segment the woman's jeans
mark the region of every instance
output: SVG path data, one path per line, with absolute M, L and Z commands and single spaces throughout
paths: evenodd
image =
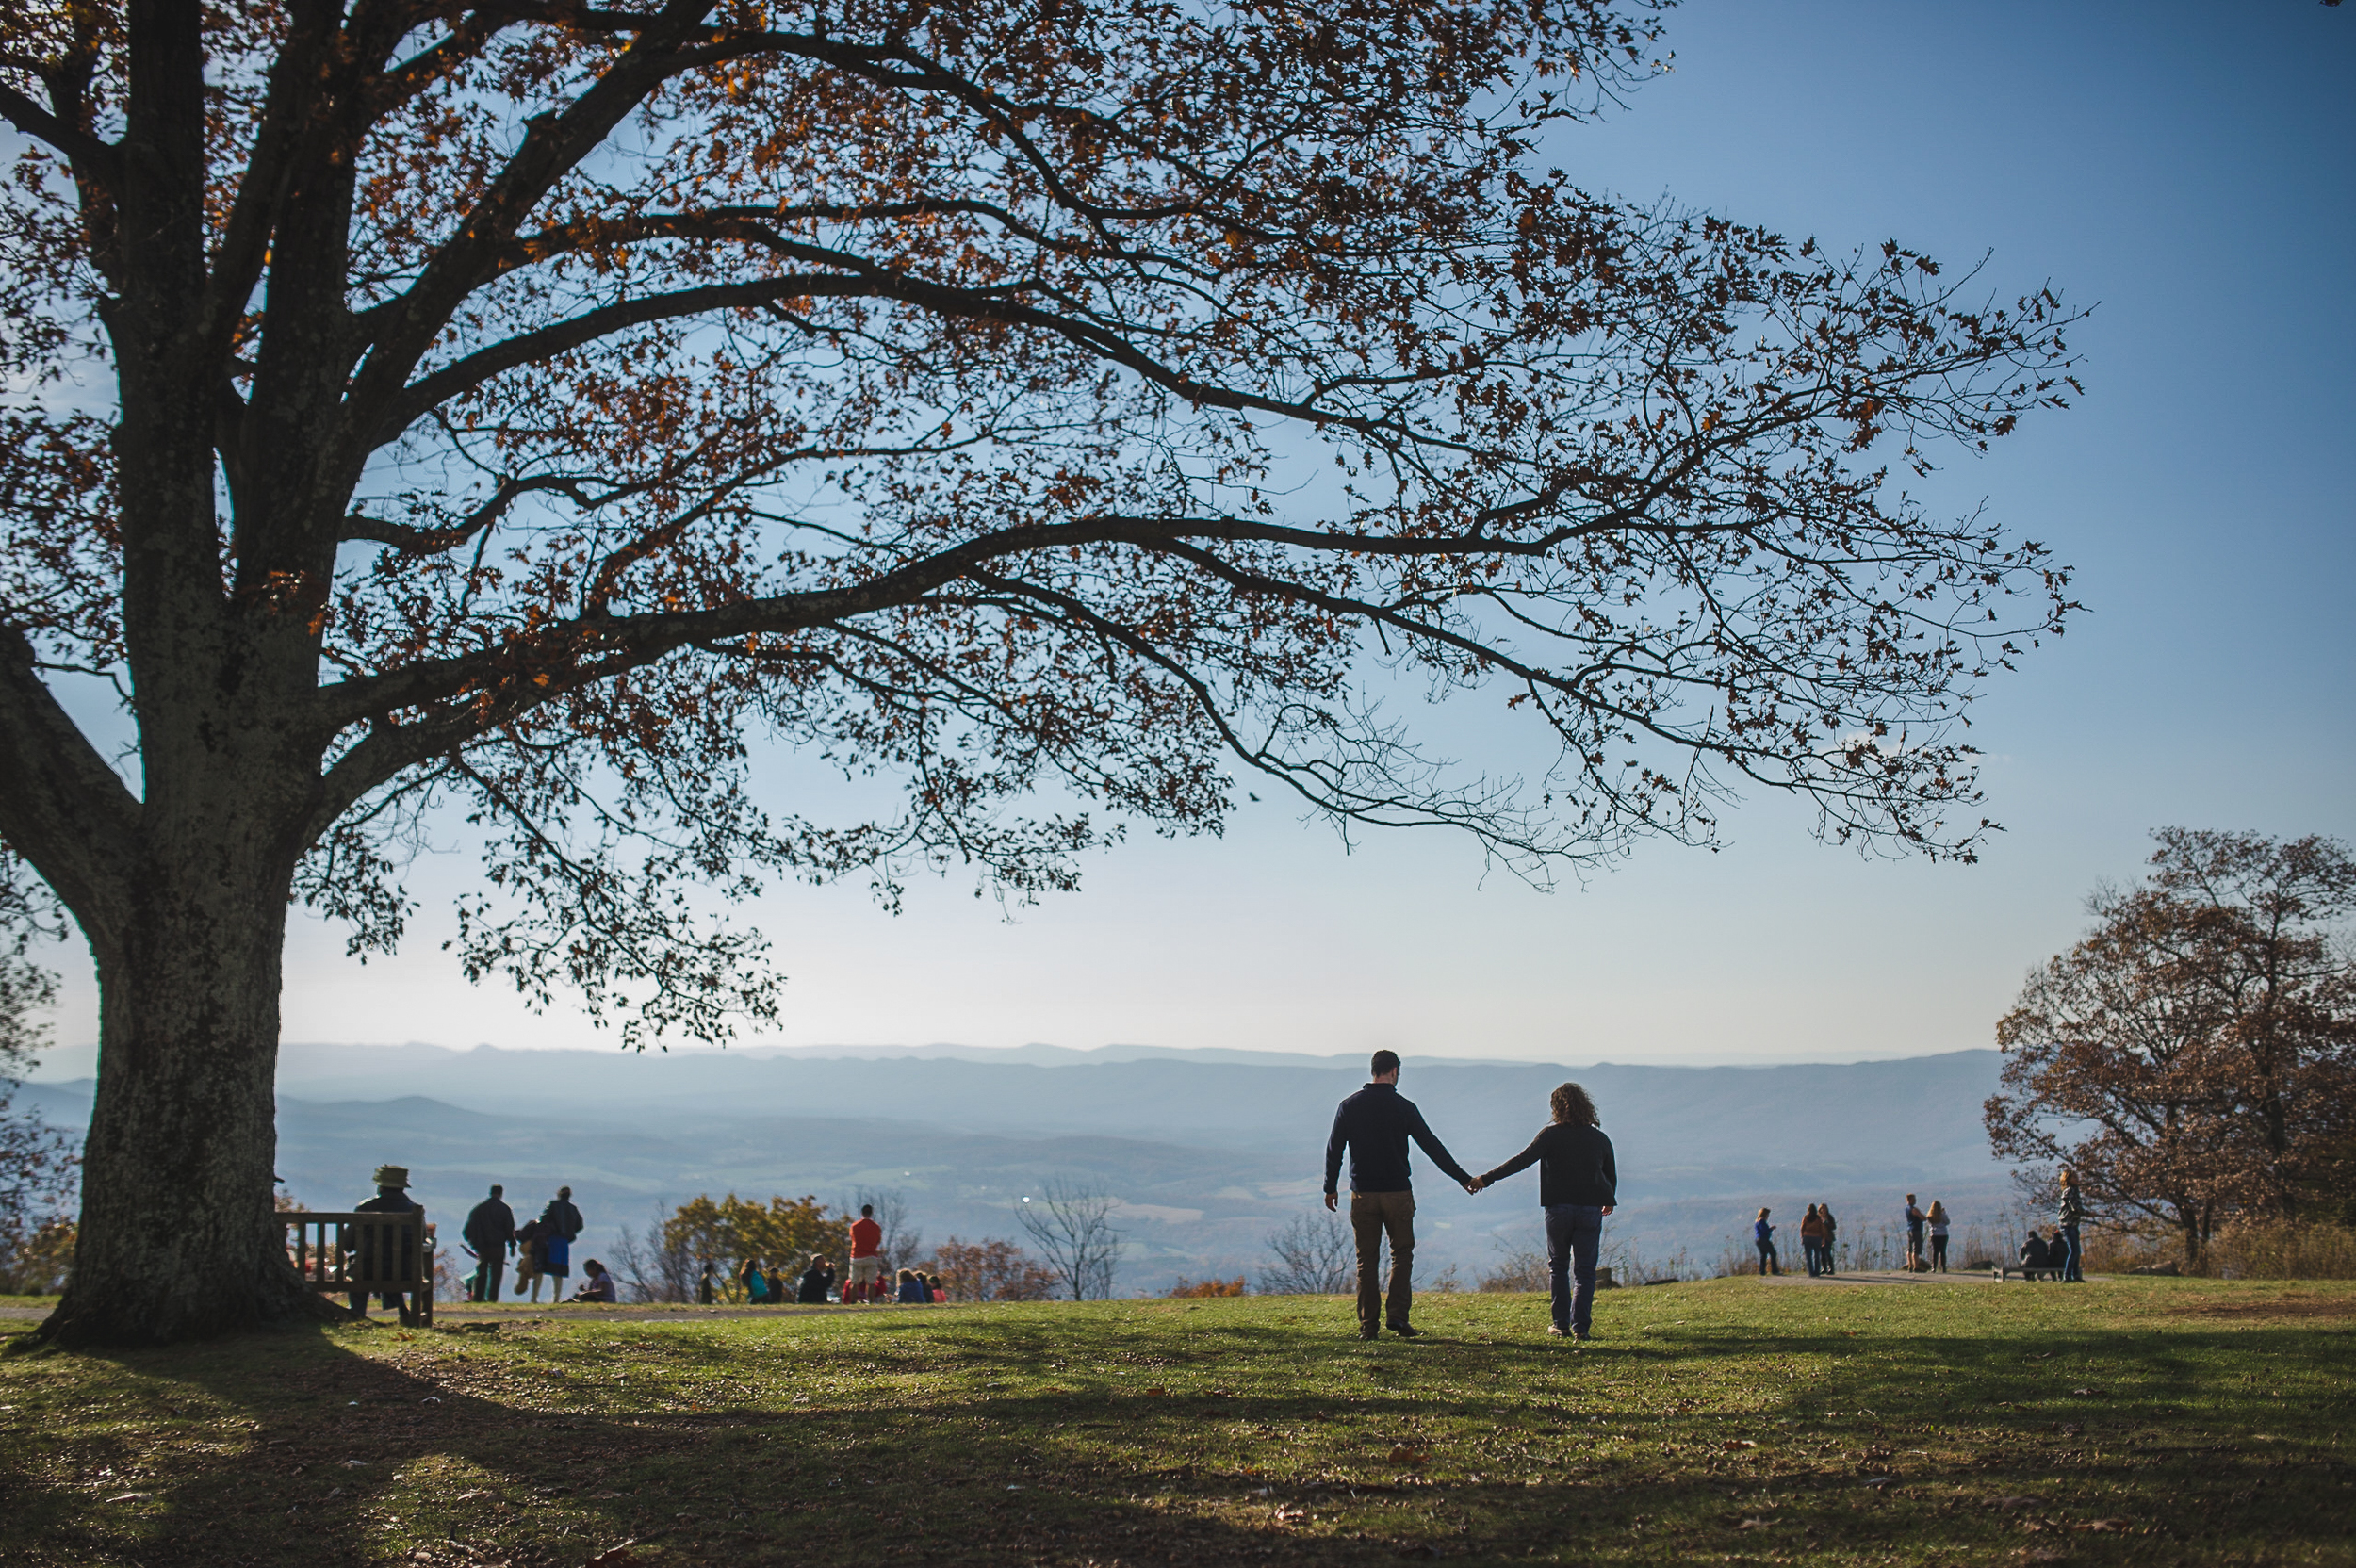
M 1548 1246 L 1552 1323 L 1557 1330 L 1582 1337 L 1589 1334 L 1603 1215 L 1599 1205 L 1564 1204 L 1548 1206 L 1544 1210 Z
M 2078 1226 L 2065 1225 L 2060 1228 L 2060 1233 L 2067 1251 L 2061 1264 L 2062 1279 L 2066 1282 L 2084 1282 L 2081 1269 L 2082 1256 Z
M 1773 1273 L 1779 1274 L 1776 1250 L 1773 1241 L 1759 1241 L 1757 1245 L 1759 1258 L 1759 1272 L 1762 1276 Z

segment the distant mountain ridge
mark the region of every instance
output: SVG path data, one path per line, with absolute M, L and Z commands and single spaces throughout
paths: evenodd
M 408 1165 L 430 1209 L 455 1215 L 500 1180 L 520 1211 L 570 1184 L 592 1218 L 591 1248 L 699 1191 L 842 1197 L 858 1184 L 901 1188 L 927 1236 L 1016 1234 L 1014 1206 L 1047 1177 L 1068 1173 L 1099 1182 L 1122 1200 L 1131 1242 L 1122 1288 L 1259 1267 L 1268 1233 L 1315 1202 L 1333 1105 L 1365 1079 L 1362 1059 L 1135 1049 L 1117 1057 L 1038 1046 L 1034 1060 L 974 1053 L 848 1056 L 783 1052 L 676 1054 L 296 1046 L 286 1051 L 280 1079 L 280 1171 L 302 1200 L 323 1208 L 363 1197 L 366 1171 L 381 1160 Z M 1750 1207 L 1824 1198 L 1877 1214 L 1907 1190 L 1942 1193 L 1960 1219 L 2005 1201 L 2005 1171 L 1988 1155 L 1979 1104 L 1995 1087 L 2000 1054 L 1986 1051 L 1849 1065 L 1710 1068 L 1410 1061 L 1401 1082 L 1458 1159 L 1479 1171 L 1516 1152 L 1545 1119 L 1546 1093 L 1568 1077 L 1590 1088 L 1619 1152 L 1625 1207 L 1613 1229 L 1656 1254 L 1682 1246 L 1709 1252 L 1745 1227 Z M 1418 1156 L 1425 1258 L 1476 1274 L 1502 1245 L 1527 1245 L 1537 1228 L 1533 1175 L 1475 1199 L 1434 1178 Z M 87 1123 L 90 1082 L 25 1085 L 21 1102 L 65 1126 Z

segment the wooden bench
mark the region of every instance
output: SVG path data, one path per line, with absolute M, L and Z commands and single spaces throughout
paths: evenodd
M 2000 1282 L 2004 1282 L 2017 1276 L 2026 1281 L 2035 1281 L 2043 1277 L 2059 1282 L 2063 1279 L 2064 1269 L 2060 1266 L 2029 1267 L 2015 1264 L 1996 1266 L 1992 1271 Z
M 281 1211 L 279 1217 L 287 1232 L 287 1256 L 308 1286 L 321 1294 L 364 1297 L 398 1292 L 414 1305 L 403 1312 L 405 1323 L 412 1309 L 418 1326 L 432 1326 L 434 1290 L 434 1238 L 423 1208 L 405 1213 Z

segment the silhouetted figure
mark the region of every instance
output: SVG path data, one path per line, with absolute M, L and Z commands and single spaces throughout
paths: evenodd
M 490 1186 L 487 1199 L 470 1210 L 461 1235 L 479 1260 L 469 1287 L 472 1300 L 498 1302 L 507 1256 L 515 1244 L 515 1225 L 513 1210 L 502 1200 L 503 1187 L 496 1183 Z
M 1594 1289 L 1603 1220 L 1616 1205 L 1616 1164 L 1612 1141 L 1600 1131 L 1593 1101 L 1579 1085 L 1563 1084 L 1551 1092 L 1549 1104 L 1552 1119 L 1521 1153 L 1477 1179 L 1478 1191 L 1537 1162 L 1540 1166 L 1540 1195 L 1547 1233 L 1552 1335 L 1590 1338 Z
M 1375 1052 L 1370 1061 L 1371 1082 L 1338 1105 L 1325 1157 L 1324 1200 L 1329 1212 L 1336 1209 L 1339 1170 L 1347 1149 L 1351 1171 L 1350 1217 L 1358 1262 L 1357 1312 L 1361 1338 L 1377 1338 L 1383 1323 L 1405 1338 L 1418 1334 L 1411 1321 L 1414 1196 L 1412 1190 L 1409 1145 L 1411 1137 L 1435 1164 L 1471 1193 L 1481 1188 L 1432 1133 L 1417 1107 L 1396 1091 L 1401 1063 L 1395 1052 Z M 1387 1234 L 1393 1259 L 1387 1298 L 1379 1290 L 1380 1250 Z
M 360 1231 L 352 1240 L 361 1274 L 373 1278 L 393 1270 L 396 1264 L 412 1256 L 418 1238 L 411 1228 L 402 1226 L 393 1243 L 399 1253 L 388 1257 L 380 1243 L 384 1233 L 373 1228 Z M 405 1168 L 386 1165 L 376 1169 L 377 1196 L 355 1205 L 354 1213 L 414 1213 L 423 1208 L 405 1192 L 410 1179 Z M 414 1326 L 418 1320 L 417 1304 L 409 1299 L 411 1293 L 390 1289 L 381 1291 L 382 1305 L 397 1312 L 403 1326 Z M 352 1292 L 348 1299 L 353 1315 L 366 1317 L 368 1291 Z

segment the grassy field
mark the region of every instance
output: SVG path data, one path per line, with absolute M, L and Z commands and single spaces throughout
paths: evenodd
M 0 1560 L 9 1564 L 454 1564 L 1386 1562 L 1432 1557 L 1493 1562 L 2356 1563 L 2356 1456 L 2343 1437 L 2356 1405 L 2356 1286 L 2150 1281 L 2061 1286 L 1827 1286 L 1726 1280 L 1601 1297 L 1595 1341 L 1579 1350 L 1544 1337 L 1544 1302 L 1526 1297 L 1423 1297 L 1424 1340 L 1359 1343 L 1341 1300 L 1279 1298 L 863 1311 L 646 1322 L 634 1308 L 520 1313 L 497 1330 L 351 1328 L 110 1358 L 20 1355 L 0 1359 Z

